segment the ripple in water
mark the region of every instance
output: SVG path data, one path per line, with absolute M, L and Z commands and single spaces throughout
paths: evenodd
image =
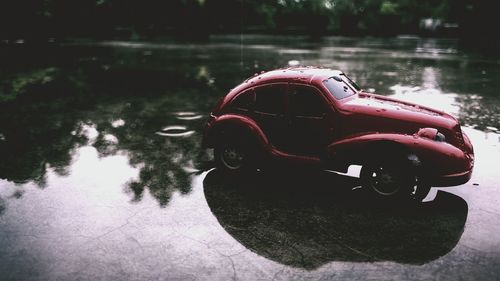
M 193 120 L 197 120 L 202 118 L 205 116 L 196 113 L 194 112 L 178 112 L 173 114 L 177 116 L 175 117 L 180 120 L 186 120 L 188 121 Z
M 161 131 L 156 132 L 157 135 L 168 137 L 186 137 L 190 136 L 196 132 L 193 130 L 187 130 L 187 126 L 179 126 L 173 125 L 175 126 L 168 126 L 164 127 Z

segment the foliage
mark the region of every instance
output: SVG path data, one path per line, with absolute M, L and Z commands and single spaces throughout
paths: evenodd
M 57 69 L 53 68 L 46 68 L 32 71 L 13 76 L 11 79 L 4 80 L 0 88 L 0 102 L 15 99 L 19 95 L 27 91 L 33 87 L 38 87 L 46 85 L 52 82 L 57 74 L 58 75 Z
M 417 33 L 420 20 L 424 18 L 437 18 L 447 22 L 458 23 L 466 29 L 470 26 L 492 25 L 492 20 L 480 14 L 495 11 L 497 1 L 489 0 L 482 1 L 462 0 L 322 0 L 276 0 L 272 1 L 254 0 L 148 0 L 141 1 L 123 0 L 79 0 L 75 1 L 55 0 L 32 1 L 21 0 L 0 2 L 0 38 L 5 39 L 14 39 L 23 38 L 35 41 L 49 37 L 63 38 L 69 36 L 107 38 L 113 37 L 130 38 L 174 35 L 191 39 L 202 38 L 213 32 L 295 32 L 319 35 L 329 33 L 391 35 L 395 33 Z

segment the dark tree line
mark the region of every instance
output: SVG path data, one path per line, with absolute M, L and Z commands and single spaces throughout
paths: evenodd
M 148 0 L 39 0 L 17 0 L 15 1 L 1 1 L 0 6 L 0 39 L 35 39 L 79 37 L 108 38 L 112 37 L 129 38 L 142 38 L 168 36 L 184 37 L 188 39 L 205 38 L 208 34 L 249 32 L 268 33 L 296 33 L 317 36 L 328 34 L 359 35 L 392 35 L 404 33 L 418 33 L 421 20 L 425 18 L 439 19 L 444 23 L 452 23 L 459 27 L 453 35 L 484 40 L 494 36 L 483 31 L 496 26 L 495 17 L 498 5 L 496 0 L 298 0 Z

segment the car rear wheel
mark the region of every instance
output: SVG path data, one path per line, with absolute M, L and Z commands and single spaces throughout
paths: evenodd
M 251 156 L 248 148 L 243 141 L 231 140 L 224 143 L 215 148 L 214 155 L 216 163 L 218 169 L 228 172 L 240 172 L 248 169 L 251 165 Z

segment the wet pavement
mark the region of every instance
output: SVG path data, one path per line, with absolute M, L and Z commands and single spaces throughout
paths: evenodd
M 418 39 L 414 38 L 376 39 L 325 38 L 320 42 L 310 42 L 304 38 L 253 36 L 218 36 L 203 44 L 190 44 L 118 41 L 67 43 L 34 52 L 29 46 L 2 47 L 0 56 L 7 61 L 1 69 L 3 95 L 8 89 L 20 91 L 19 100 L 0 109 L 0 280 L 394 280 L 498 280 L 500 275 L 500 188 L 497 161 L 500 157 L 500 97 L 496 92 L 500 85 L 500 60 L 462 51 L 454 40 Z M 322 65 L 343 70 L 366 89 L 431 106 L 451 113 L 460 119 L 474 146 L 476 158 L 472 179 L 465 185 L 433 190 L 419 207 L 381 206 L 360 198 L 355 167 L 347 176 L 325 171 L 267 173 L 262 171 L 242 177 L 229 177 L 212 168 L 210 153 L 201 148 L 201 133 L 208 112 L 228 90 L 256 71 L 297 64 Z

